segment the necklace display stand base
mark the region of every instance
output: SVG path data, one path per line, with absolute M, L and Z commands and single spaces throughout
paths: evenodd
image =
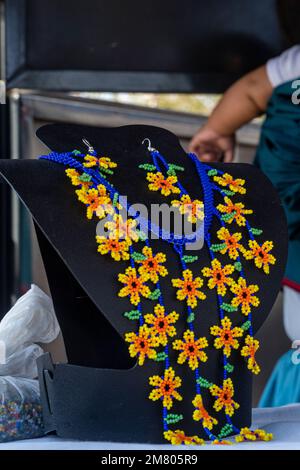
M 69 364 L 52 364 L 50 354 L 45 354 L 38 360 L 39 376 L 46 432 L 54 432 L 62 438 L 123 442 L 150 443 L 164 443 L 160 403 L 152 403 L 148 398 L 151 388 L 148 382 L 149 376 L 159 373 L 159 363 L 148 361 L 146 366 L 140 368 L 130 356 L 123 337 L 128 328 L 128 320 L 122 316 L 127 307 L 117 295 L 119 288 L 117 277 L 120 267 L 108 257 L 98 255 L 95 240 L 95 224 L 85 218 L 85 213 L 74 196 L 74 188 L 69 183 L 63 166 L 42 160 L 0 160 L 0 173 L 16 192 L 33 217 L 55 309 L 64 338 Z M 141 180 L 138 165 L 150 157 L 141 143 L 145 137 L 171 162 L 185 167 L 182 182 L 193 198 L 202 199 L 202 189 L 193 164 L 186 156 L 176 136 L 166 130 L 149 126 L 128 126 L 112 129 L 62 124 L 44 126 L 38 130 L 38 137 L 53 151 L 62 152 L 76 149 L 87 152 L 81 138 L 86 138 L 97 151 L 117 162 L 119 171 L 114 183 L 121 194 L 127 195 L 129 202 L 142 202 L 148 206 L 155 201 L 164 202 L 154 194 L 149 194 L 145 180 Z M 268 277 L 247 263 L 246 272 L 249 282 L 260 284 L 260 306 L 255 309 L 254 331 L 258 330 L 265 320 L 276 298 L 284 271 L 287 248 L 287 234 L 285 217 L 276 192 L 267 178 L 251 165 L 215 163 L 213 167 L 226 169 L 234 178 L 246 178 L 247 194 L 242 199 L 246 206 L 254 210 L 254 226 L 264 228 L 264 239 L 274 240 L 274 251 L 277 261 Z M 235 366 L 232 377 L 235 387 L 235 399 L 240 405 L 233 418 L 235 426 L 243 427 L 251 425 L 251 395 L 252 377 L 239 353 L 233 351 L 230 362 Z M 187 367 L 178 366 L 183 380 L 182 395 L 188 397 L 180 405 L 179 412 L 185 416 L 179 427 L 188 434 L 206 438 L 199 424 L 192 419 L 193 407 L 191 402 L 195 394 L 195 384 Z M 205 372 L 215 384 L 222 381 L 222 354 L 213 348 L 211 339 L 209 365 L 205 365 Z M 179 277 L 180 268 L 172 247 L 163 240 L 153 240 L 153 250 L 166 252 L 170 278 Z M 202 312 L 201 324 L 205 330 L 213 319 L 218 324 L 218 310 L 215 292 L 207 292 L 207 312 Z M 179 309 L 170 281 L 162 280 L 168 311 Z M 198 252 L 199 271 L 210 263 L 208 251 L 204 248 Z

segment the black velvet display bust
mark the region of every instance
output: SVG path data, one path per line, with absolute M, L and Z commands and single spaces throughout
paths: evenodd
M 130 303 L 117 296 L 120 286 L 117 280 L 120 264 L 98 254 L 95 242 L 95 223 L 86 219 L 84 206 L 78 202 L 72 186 L 68 180 L 63 165 L 37 159 L 33 160 L 0 160 L 0 173 L 17 193 L 33 217 L 55 309 L 64 337 L 69 363 L 53 365 L 48 354 L 38 361 L 46 431 L 55 431 L 60 437 L 80 439 L 127 442 L 162 443 L 161 407 L 147 399 L 149 393 L 148 376 L 159 373 L 161 364 L 149 361 L 145 367 L 138 367 L 130 357 L 123 336 L 128 330 L 128 320 L 122 315 Z M 148 191 L 144 171 L 138 168 L 139 163 L 151 161 L 142 139 L 149 137 L 152 143 L 169 161 L 185 167 L 180 180 L 193 198 L 202 200 L 202 189 L 193 162 L 187 157 L 176 136 L 163 129 L 147 126 L 128 126 L 112 129 L 59 124 L 42 126 L 36 134 L 52 151 L 61 152 L 77 149 L 86 152 L 82 139 L 86 138 L 100 154 L 108 156 L 119 165 L 113 181 L 119 193 L 127 196 L 130 203 L 143 203 L 149 208 L 151 203 L 164 203 L 159 194 Z M 247 195 L 239 195 L 239 200 L 254 211 L 251 220 L 252 226 L 262 228 L 265 240 L 272 240 L 277 261 L 269 276 L 254 267 L 254 263 L 245 262 L 245 270 L 248 282 L 260 285 L 260 304 L 253 313 L 255 332 L 263 324 L 276 298 L 284 271 L 287 248 L 287 234 L 285 217 L 276 192 L 268 179 L 252 165 L 213 163 L 213 167 L 225 169 L 232 175 L 246 179 Z M 242 427 L 251 425 L 251 375 L 239 353 L 233 352 L 230 361 L 234 366 L 232 377 L 235 387 L 235 399 L 240 405 L 234 416 L 235 426 Z M 194 381 L 187 380 L 183 371 L 184 386 L 183 395 L 191 398 L 182 402 L 178 408 L 186 418 L 181 426 L 187 433 L 205 438 L 198 423 L 193 421 L 191 400 L 194 395 Z M 200 332 L 206 336 L 213 317 L 218 324 L 217 296 L 214 291 L 209 291 L 206 302 L 207 312 L 202 312 Z M 218 384 L 222 376 L 221 354 L 210 345 L 209 352 L 210 360 L 204 365 L 205 375 Z M 169 279 L 180 277 L 180 266 L 171 246 L 162 240 L 153 240 L 155 251 L 165 251 L 168 261 Z M 163 279 L 162 285 L 168 310 L 179 309 L 170 281 Z M 207 248 L 197 251 L 199 270 L 210 263 Z M 212 233 L 217 228 L 212 225 Z

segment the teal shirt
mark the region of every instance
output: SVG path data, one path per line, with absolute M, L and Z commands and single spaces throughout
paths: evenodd
M 281 199 L 287 218 L 289 237 L 289 247 L 288 258 L 285 276 L 288 279 L 300 285 L 300 105 L 297 105 L 292 102 L 292 96 L 295 90 L 292 86 L 293 81 L 282 84 L 275 88 L 268 105 L 265 122 L 262 127 L 261 136 L 255 160 L 255 164 L 267 175 L 277 190 Z
M 255 160 L 255 164 L 268 176 L 279 193 L 287 218 L 289 237 L 288 258 L 285 275 L 288 280 L 300 285 L 300 105 L 293 104 L 292 95 L 295 90 L 292 86 L 292 81 L 275 88 L 268 105 L 265 122 L 262 127 L 261 136 Z M 287 351 L 279 360 L 273 371 L 259 403 L 259 407 L 279 406 L 291 403 L 300 402 L 300 365 L 295 365 L 292 360 L 293 351 Z

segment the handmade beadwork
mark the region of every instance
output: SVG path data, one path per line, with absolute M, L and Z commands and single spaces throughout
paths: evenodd
M 199 266 L 197 255 L 187 253 L 185 247 L 187 239 L 175 240 L 174 233 L 165 241 L 172 245 L 180 264 L 180 277 L 168 279 L 167 258 L 165 253 L 155 251 L 133 216 L 124 221 L 120 212 L 122 208 L 116 188 L 109 182 L 108 177 L 113 175 L 118 165 L 108 157 L 98 156 L 91 147 L 87 155 L 77 151 L 60 154 L 54 153 L 41 157 L 67 166 L 66 174 L 76 188 L 75 192 L 79 200 L 84 204 L 87 218 L 99 220 L 109 217 L 105 224 L 108 236 L 95 236 L 99 254 L 110 257 L 114 261 L 129 263 L 117 276 L 120 285 L 119 297 L 128 299 L 133 308 L 122 315 L 132 324 L 138 322 L 137 328 L 132 328 L 125 335 L 125 340 L 129 345 L 129 354 L 142 366 L 151 360 L 163 365 L 162 373 L 149 377 L 149 400 L 162 404 L 164 438 L 172 444 L 200 445 L 205 441 L 197 435 L 187 436 L 184 431 L 175 427 L 185 416 L 176 412 L 176 404 L 183 400 L 182 383 L 178 367 L 187 367 L 194 376 L 196 393 L 191 399 L 194 421 L 200 425 L 212 444 L 231 445 L 228 436 L 236 434 L 236 442 L 272 439 L 271 435 L 262 430 L 238 429 L 231 418 L 240 405 L 235 400 L 234 384 L 231 375 L 235 367 L 228 361 L 236 350 L 245 359 L 246 367 L 256 375 L 260 370 L 255 357 L 260 343 L 253 337 L 252 312 L 259 304 L 259 285 L 247 283 L 243 265 L 245 261 L 253 262 L 254 266 L 267 275 L 276 261 L 272 252 L 274 242 L 257 240 L 262 233 L 260 229 L 251 227 L 247 217 L 254 213 L 241 202 L 231 199 L 246 193 L 245 180 L 238 178 L 199 162 L 195 155 L 188 154 L 195 167 L 200 179 L 203 191 L 203 201 L 191 197 L 182 185 L 178 174 L 185 171 L 184 167 L 166 161 L 162 154 L 149 146 L 148 151 L 152 161 L 140 163 L 139 168 L 141 172 L 146 171 L 145 182 L 149 190 L 169 199 L 169 203 L 192 224 L 204 220 L 204 237 L 210 260 L 207 266 Z M 219 323 L 211 325 L 207 337 L 197 337 L 194 328 L 209 292 L 215 292 L 218 307 Z M 209 360 L 209 347 L 222 352 L 222 374 L 219 383 L 211 383 L 202 373 L 202 365 Z M 164 303 L 164 296 L 161 286 L 160 278 L 165 278 L 174 289 L 174 298 L 180 301 L 177 309 L 170 312 Z M 178 319 L 184 317 L 187 325 L 183 332 L 178 333 L 177 328 Z M 215 233 L 211 233 L 210 228 L 213 217 L 220 224 Z M 143 300 L 155 302 L 152 309 L 144 311 Z M 213 405 L 208 410 L 207 393 L 211 398 Z M 245 316 L 244 322 L 238 323 L 238 313 Z M 222 199 L 215 204 L 215 193 Z M 170 352 L 177 362 L 171 364 Z M 226 421 L 222 426 L 222 413 Z

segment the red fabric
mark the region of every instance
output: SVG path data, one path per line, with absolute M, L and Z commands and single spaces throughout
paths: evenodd
M 287 286 L 299 292 L 300 292 L 300 285 L 297 283 L 289 279 L 285 278 L 284 277 L 282 284 Z

